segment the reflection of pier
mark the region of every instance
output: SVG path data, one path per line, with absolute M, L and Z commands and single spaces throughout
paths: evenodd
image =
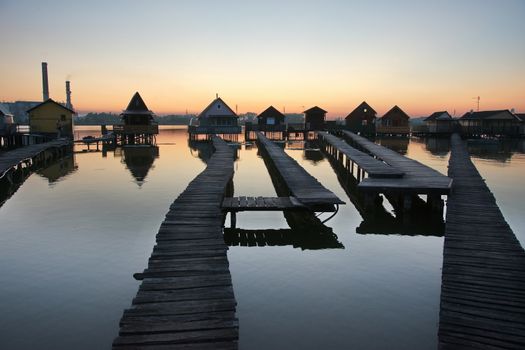
M 183 348 L 190 349 L 213 348 L 236 349 L 238 337 L 238 322 L 235 315 L 236 305 L 226 253 L 227 249 L 222 234 L 223 215 L 221 211 L 221 202 L 228 183 L 233 176 L 233 155 L 228 145 L 215 136 L 213 142 L 215 152 L 208 161 L 206 169 L 195 178 L 173 203 L 157 235 L 157 243 L 149 259 L 147 268 L 134 276 L 142 282 L 130 308 L 125 311 L 120 323 L 120 333 L 113 343 L 113 349 L 128 348 Z
M 473 348 L 480 349 L 525 349 L 525 252 L 504 218 L 492 194 L 472 162 L 466 147 L 457 134 L 451 137 L 452 150 L 449 165 L 449 174 L 454 180 L 453 189 L 448 201 L 443 259 L 439 338 L 439 349 Z

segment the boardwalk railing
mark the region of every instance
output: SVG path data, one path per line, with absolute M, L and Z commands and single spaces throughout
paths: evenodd
M 114 349 L 168 348 L 183 349 L 236 349 L 238 338 L 238 321 L 235 315 L 236 306 L 227 257 L 227 248 L 222 235 L 223 215 L 221 211 L 221 205 L 226 187 L 233 176 L 233 152 L 224 141 L 214 135 L 213 140 L 215 151 L 207 163 L 207 168 L 195 178 L 173 203 L 157 235 L 157 241 L 145 271 L 134 276 L 142 282 L 130 309 L 125 310 L 120 323 L 120 332 L 113 344 Z
M 440 349 L 525 349 L 525 252 L 501 213 L 494 197 L 472 162 L 465 145 L 458 135 L 454 134 L 451 139 L 451 155 L 449 163 L 449 176 L 455 180 L 447 205 L 447 210 L 443 260 L 439 337 Z

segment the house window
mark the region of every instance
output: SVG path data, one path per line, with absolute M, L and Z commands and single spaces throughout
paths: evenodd
M 368 122 L 366 119 L 363 119 L 362 122 L 362 126 L 367 126 Z
M 367 108 L 364 108 L 363 112 L 364 111 L 365 114 L 367 112 Z
M 221 107 L 220 103 L 219 105 L 218 103 L 217 108 L 220 109 Z

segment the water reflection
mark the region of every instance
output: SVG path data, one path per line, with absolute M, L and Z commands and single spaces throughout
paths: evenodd
M 57 182 L 60 179 L 76 171 L 78 167 L 75 161 L 75 155 L 73 154 L 62 158 L 52 164 L 41 169 L 37 170 L 37 174 L 47 179 L 50 184 Z
M 408 137 L 384 137 L 386 136 L 381 137 L 377 136 L 379 137 L 376 137 L 375 142 L 383 146 L 393 150 L 403 155 L 405 155 L 407 152 L 410 140 Z
M 153 166 L 155 159 L 159 157 L 159 146 L 147 145 L 134 146 L 131 145 L 122 147 L 122 159 L 128 169 L 134 178 L 136 183 L 139 187 L 143 185 L 150 169 L 154 167 Z

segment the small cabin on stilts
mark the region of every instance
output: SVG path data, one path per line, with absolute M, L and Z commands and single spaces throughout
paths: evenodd
M 122 123 L 120 124 L 113 125 L 113 131 L 117 144 L 153 144 L 155 141 L 155 137 L 159 132 L 158 124 L 154 120 L 154 113 L 148 109 L 144 101 L 137 91 L 133 96 L 126 109 L 121 114 Z
M 241 126 L 239 126 L 237 114 L 217 95 L 215 100 L 212 101 L 195 119 L 191 121 L 188 130 L 191 140 L 197 140 L 199 135 L 206 135 L 207 138 L 214 134 L 222 135 L 227 139 L 234 141 L 241 132 Z

